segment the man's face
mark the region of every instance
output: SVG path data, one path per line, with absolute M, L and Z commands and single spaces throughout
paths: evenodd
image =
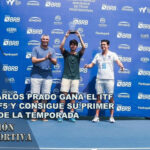
M 48 46 L 49 41 L 49 37 L 47 36 L 43 36 L 41 40 L 41 45 L 45 47 L 46 46 Z
M 73 52 L 74 51 L 76 50 L 78 46 L 72 43 L 70 46 L 70 48 Z
M 108 46 L 107 42 L 101 42 L 101 49 L 104 51 L 109 49 L 109 44 Z

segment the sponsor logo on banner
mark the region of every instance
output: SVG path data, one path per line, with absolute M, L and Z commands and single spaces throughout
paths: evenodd
M 77 30 L 81 35 L 83 38 L 85 36 L 83 32 L 84 32 L 84 29 L 82 28 L 78 28 Z
M 3 64 L 2 71 L 11 71 L 9 72 L 14 71 L 14 72 L 18 71 L 18 66 L 10 66 L 7 64 Z
M 80 79 L 79 86 L 82 87 L 84 86 L 83 77 L 80 77 Z
M 78 70 L 82 73 L 86 73 L 85 74 L 89 71 L 88 70 L 87 68 L 81 68 Z
M 33 65 L 29 65 L 31 66 L 28 66 L 26 70 L 29 71 L 31 71 L 33 67 Z
M 131 47 L 127 44 L 120 44 L 118 47 L 118 49 L 124 49 L 129 50 L 130 48 Z
M 76 25 L 88 25 L 88 20 L 76 18 L 73 18 L 73 23 Z
M 37 29 L 31 28 L 27 28 L 27 34 L 42 34 L 43 33 L 43 29 Z
M 150 60 L 150 58 L 148 57 L 142 57 L 141 56 L 140 61 L 144 63 L 148 63 Z
M 119 93 L 118 96 L 120 98 L 130 98 L 130 94 L 128 93 Z
M 59 64 L 55 65 L 54 66 L 54 70 L 51 71 L 54 73 L 61 73 L 61 69 L 59 68 L 61 68 Z
M 141 99 L 150 100 L 150 94 L 148 94 L 138 93 L 138 99 Z
M 4 53 L 5 56 L 10 56 L 15 57 L 13 56 L 18 56 L 18 53 Z
M 31 82 L 31 81 L 30 77 L 26 77 L 25 80 L 25 84 L 30 84 Z
M 150 46 L 144 46 L 140 44 L 138 47 L 138 51 L 150 52 Z
M 39 1 L 33 0 L 31 0 L 27 2 L 27 5 L 30 6 L 40 6 L 40 5 Z
M 2 89 L 2 94 L 9 94 L 14 95 L 12 94 L 17 94 L 19 92 L 12 90 Z
M 60 92 L 61 91 L 57 88 L 54 88 L 53 91 L 54 94 L 58 95 Z
M 118 56 L 120 61 L 123 62 L 132 62 L 132 58 L 130 57 L 123 57 L 119 55 L 120 56 Z
M 26 59 L 30 59 L 32 55 L 32 52 L 26 52 Z
M 10 40 L 8 39 L 4 39 L 3 44 L 3 46 L 19 46 L 19 41 Z
M 130 33 L 117 32 L 117 38 L 122 38 L 131 39 L 132 38 L 132 34 Z
M 105 18 L 100 18 L 99 23 L 99 27 L 107 27 L 106 20 Z
M 20 17 L 12 17 L 9 15 L 5 15 L 4 20 L 4 22 L 11 22 L 9 23 L 13 22 L 18 23 L 22 20 L 21 19 Z
M 123 74 L 130 74 L 130 70 L 128 69 L 124 69 L 122 72 L 119 68 L 118 73 Z
M 81 43 L 78 43 L 78 48 L 82 48 L 82 47 Z M 88 48 L 88 43 L 83 43 L 85 44 L 85 48 Z
M 123 80 L 118 80 L 117 83 L 117 87 L 131 87 L 132 86 L 132 82 L 122 81 Z
M 59 68 L 60 70 L 60 65 L 58 64 L 56 65 L 54 65 L 54 69 L 58 70 Z
M 150 86 L 150 83 L 146 83 L 138 82 L 138 85 L 143 86 Z
M 150 35 L 149 37 L 149 34 L 140 34 L 140 37 L 143 39 L 149 39 Z
M 30 17 L 28 21 L 31 22 L 42 22 L 42 19 L 39 17 Z
M 17 32 L 17 28 L 9 27 L 5 29 L 7 30 L 6 31 L 9 33 L 13 33 Z
M 55 65 L 54 64 L 54 69 L 51 71 L 54 73 L 61 73 L 61 68 L 59 64 Z
M 141 110 L 150 110 L 150 107 L 148 107 L 138 106 L 138 109 Z
M 116 11 L 117 10 L 117 6 L 112 5 L 102 4 L 101 10 L 112 11 Z
M 122 21 L 118 23 L 118 26 L 129 27 L 130 27 L 130 23 L 125 21 Z
M 150 24 L 144 24 L 143 22 L 139 22 L 138 24 L 138 28 L 141 29 L 150 29 Z
M 60 42 L 60 39 L 56 38 L 54 41 L 55 44 L 60 44 L 61 40 Z
M 51 32 L 51 34 L 64 34 L 64 31 L 61 29 L 53 29 Z
M 56 53 L 56 58 L 58 59 L 59 58 L 63 58 L 63 55 L 60 53 Z
M 96 35 L 100 35 L 107 36 L 111 34 L 108 32 L 102 32 L 96 31 L 95 33 Z
M 120 104 L 118 104 L 116 110 L 119 111 L 123 111 L 124 112 L 125 111 L 130 112 L 131 110 L 131 106 L 124 106 Z
M 124 11 L 133 12 L 134 11 L 133 7 L 129 6 L 123 6 L 121 10 Z
M 15 79 L 13 77 L 11 78 L 6 78 L 4 79 L 5 83 L 15 83 Z
M 56 15 L 55 18 L 54 25 L 62 25 L 62 20 L 60 15 Z
M 36 40 L 31 40 L 28 42 L 28 46 L 29 45 L 39 46 L 40 44 L 40 42 Z
M 140 69 L 138 71 L 138 76 L 150 76 L 150 70 L 146 70 Z
M 61 3 L 59 2 L 54 2 L 50 0 L 46 0 L 45 7 L 60 8 L 61 7 Z
M 59 48 L 60 44 L 60 42 L 61 42 L 59 38 L 56 38 L 54 41 L 53 49 L 54 48 Z
M 53 84 L 60 84 L 61 83 L 61 79 L 51 79 L 53 80 Z
M 146 7 L 142 7 L 140 8 L 139 9 L 140 13 L 146 13 L 150 14 L 150 8 Z
M 19 6 L 17 5 L 21 5 L 21 1 L 17 0 L 6 0 L 6 4 L 11 6 L 15 5 Z

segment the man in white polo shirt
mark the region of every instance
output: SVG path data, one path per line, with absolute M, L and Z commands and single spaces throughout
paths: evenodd
M 102 53 L 97 53 L 93 60 L 91 64 L 87 64 L 86 63 L 85 68 L 92 68 L 96 63 L 98 66 L 98 70 L 96 82 L 95 89 L 96 87 L 97 97 L 97 103 L 101 103 L 100 95 L 105 93 L 108 94 L 112 94 L 113 96 L 114 90 L 114 63 L 115 61 L 123 72 L 124 67 L 123 66 L 123 65 L 119 59 L 116 53 L 109 51 L 109 46 L 110 42 L 107 40 L 101 40 L 101 45 Z M 99 114 L 100 110 L 98 109 L 97 108 L 96 113 L 94 119 L 91 121 L 95 122 L 99 122 Z M 115 122 L 115 120 L 113 116 L 114 114 L 114 109 L 111 109 L 110 112 L 110 121 L 111 123 Z M 111 102 L 109 103 L 114 103 L 114 99 L 112 96 L 109 101 Z

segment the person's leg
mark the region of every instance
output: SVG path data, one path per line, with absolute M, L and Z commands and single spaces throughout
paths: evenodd
M 42 79 L 35 78 L 31 78 L 31 94 L 40 94 L 41 85 L 42 83 Z M 33 100 L 33 103 L 37 103 L 40 101 L 36 100 Z M 33 112 L 37 112 L 37 109 L 33 109 Z M 38 119 L 32 119 L 32 121 L 36 121 Z
M 78 94 L 79 90 L 79 80 L 71 80 L 70 90 L 71 94 L 71 95 L 76 94 Z M 74 104 L 75 102 L 75 100 L 71 100 L 71 103 Z M 72 107 L 71 112 L 74 112 L 74 109 Z
M 51 93 L 52 79 L 44 79 L 42 80 L 41 93 L 44 94 L 50 94 Z M 47 103 L 47 100 L 42 100 L 43 105 L 45 103 Z M 45 118 L 41 119 L 44 121 L 49 121 Z M 44 109 L 41 110 L 42 112 L 46 112 L 46 110 Z
M 78 94 L 79 88 L 79 80 L 71 80 L 70 86 L 70 90 L 71 96 L 74 94 Z M 70 121 L 75 122 L 76 122 L 76 120 L 73 116 L 71 119 L 70 117 Z M 73 100 L 72 98 L 71 103 L 74 104 L 75 102 L 74 98 Z M 74 109 L 73 108 L 69 111 L 73 113 L 74 113 Z
M 114 90 L 114 80 L 108 80 L 107 82 L 106 80 L 105 86 L 107 93 L 107 94 L 111 94 L 112 96 L 109 101 L 109 102 L 114 104 L 114 96 L 113 98 Z M 110 122 L 113 122 L 111 123 L 115 122 L 114 115 L 114 109 L 110 109 Z
M 68 79 L 62 78 L 61 87 L 60 91 L 62 91 L 60 92 L 66 96 L 68 94 L 70 87 L 70 79 Z M 65 100 L 61 99 L 60 102 L 61 103 L 63 103 L 65 107 Z M 58 118 L 58 121 L 61 122 L 63 121 L 63 118 Z M 63 113 L 64 111 L 64 109 L 60 109 L 60 113 Z
M 96 89 L 97 95 L 97 99 L 96 103 L 99 103 L 100 104 L 102 100 L 100 98 L 100 94 L 104 93 L 103 81 L 102 80 L 98 80 L 97 78 L 95 87 Z M 91 121 L 95 122 L 99 122 L 99 119 L 100 109 L 96 109 L 96 113 L 94 119 Z
M 100 103 L 99 104 L 101 103 L 100 96 L 101 95 L 97 95 L 97 99 L 96 103 Z M 100 109 L 96 109 L 96 114 L 94 114 L 98 117 L 99 117 L 100 111 Z

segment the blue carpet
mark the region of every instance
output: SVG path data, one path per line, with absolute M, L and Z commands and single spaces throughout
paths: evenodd
M 58 122 L 54 120 L 50 120 L 47 122 L 38 121 L 34 122 L 28 121 L 30 127 L 33 132 L 34 136 L 35 137 L 40 148 L 142 148 L 150 148 L 150 120 L 119 120 L 118 119 L 116 123 L 110 123 L 107 121 L 102 121 L 98 123 L 92 123 L 91 121 L 85 120 L 79 120 L 75 123 L 69 122 L 70 121 L 65 121 L 62 123 L 58 123 Z

